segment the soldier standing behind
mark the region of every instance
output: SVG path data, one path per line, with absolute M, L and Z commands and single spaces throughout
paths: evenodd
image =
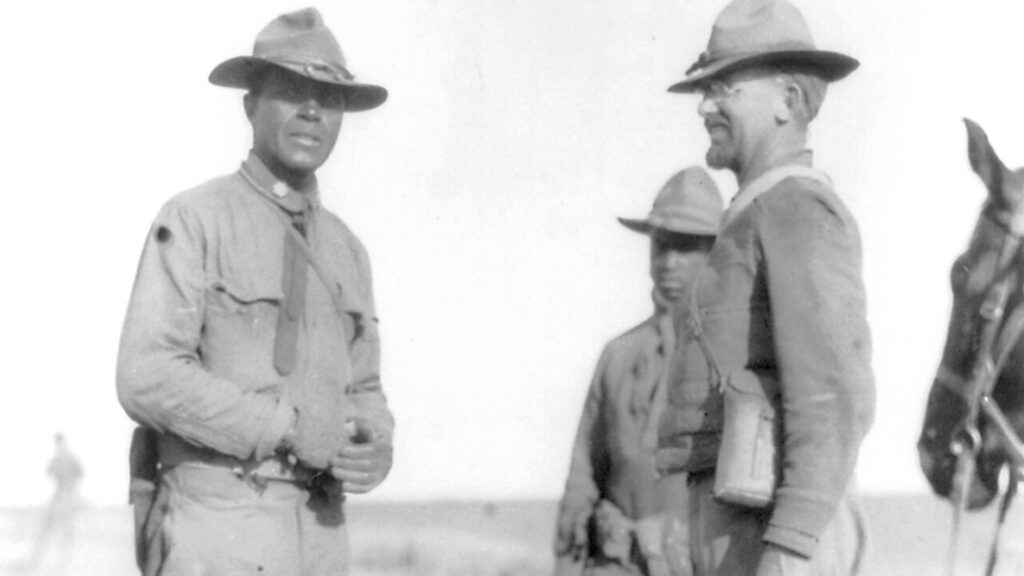
M 586 399 L 573 450 L 570 470 L 559 512 L 555 549 L 559 576 L 582 572 L 588 576 L 637 574 L 659 576 L 670 574 L 663 549 L 666 539 L 685 542 L 685 525 L 675 524 L 673 534 L 666 534 L 667 512 L 685 503 L 685 491 L 673 495 L 657 489 L 654 463 L 657 418 L 665 401 L 665 361 L 675 346 L 671 309 L 687 298 L 697 271 L 703 264 L 718 228 L 723 202 L 715 185 L 703 168 L 695 167 L 681 171 L 670 179 L 660 191 L 647 220 L 619 219 L 623 225 L 650 238 L 650 271 L 654 284 L 655 315 L 610 342 L 602 353 Z

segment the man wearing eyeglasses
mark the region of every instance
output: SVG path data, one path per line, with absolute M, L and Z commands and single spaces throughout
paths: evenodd
M 688 473 L 690 492 L 691 554 L 697 576 L 839 575 L 856 573 L 863 565 L 863 524 L 848 493 L 861 442 L 874 417 L 874 384 L 870 364 L 871 342 L 866 318 L 860 240 L 856 224 L 826 175 L 812 168 L 812 153 L 806 148 L 808 126 L 818 113 L 828 85 L 855 70 L 858 61 L 842 54 L 817 49 L 801 13 L 786 0 L 734 0 L 715 21 L 708 49 L 671 92 L 696 94 L 711 144 L 706 156 L 709 166 L 734 172 L 740 188 L 725 213 L 720 234 L 696 287 L 695 306 L 677 318 L 680 345 L 670 364 L 669 405 L 660 424 L 658 464 L 662 474 Z M 732 488 L 732 454 L 754 453 L 753 466 L 773 453 L 778 454 L 777 483 L 768 486 L 763 501 Z M 753 423 L 725 410 L 732 391 L 749 395 L 770 408 L 756 413 Z M 774 425 L 779 427 L 770 447 L 736 444 L 737 437 L 753 443 Z
M 238 171 L 175 196 L 159 212 L 146 241 L 122 332 L 117 377 L 119 398 L 128 415 L 143 427 L 133 441 L 133 496 L 137 517 L 137 550 L 140 567 L 146 575 L 242 574 L 286 576 L 347 574 L 349 561 L 343 501 L 346 493 L 365 493 L 383 482 L 391 467 L 393 422 L 379 381 L 379 347 L 368 258 L 362 244 L 341 220 L 320 205 L 316 171 L 328 160 L 340 131 L 343 115 L 380 106 L 388 95 L 383 87 L 354 81 L 335 38 L 312 7 L 277 17 L 258 34 L 252 54 L 221 62 L 209 76 L 214 85 L 247 89 L 242 104 L 253 131 L 252 149 Z

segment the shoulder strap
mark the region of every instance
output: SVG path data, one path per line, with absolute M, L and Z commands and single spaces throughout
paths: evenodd
M 321 261 L 309 246 L 307 239 L 300 234 L 292 225 L 287 215 L 281 210 L 268 198 L 258 192 L 254 194 L 260 198 L 262 202 L 274 215 L 285 230 L 296 242 L 326 290 L 338 314 L 344 319 L 349 312 L 363 313 L 363 311 L 351 306 L 344 295 L 344 291 L 340 292 L 332 288 L 329 278 Z
M 772 189 L 786 179 L 793 177 L 802 177 L 817 181 L 832 189 L 832 182 L 825 173 L 808 166 L 793 164 L 773 168 L 755 179 L 737 193 L 729 207 L 723 215 L 720 229 L 724 229 L 725 226 L 759 196 Z M 697 300 L 699 284 L 703 274 L 699 273 L 693 285 L 688 303 L 689 329 L 700 346 L 708 362 L 712 385 L 721 390 L 724 383 L 719 365 L 703 333 Z
M 727 223 L 734 218 L 759 196 L 772 189 L 784 180 L 793 177 L 798 177 L 811 179 L 826 185 L 830 190 L 833 186 L 831 180 L 824 172 L 804 165 L 788 164 L 771 169 L 749 183 L 735 195 L 730 205 L 723 215 L 720 229 L 725 227 Z
M 699 311 L 698 298 L 700 282 L 703 276 L 704 267 L 702 267 L 692 285 L 689 296 L 687 308 L 687 321 L 690 332 L 697 341 L 707 361 L 711 383 L 713 387 L 720 391 L 724 383 L 719 365 L 714 354 L 709 345 L 703 332 Z

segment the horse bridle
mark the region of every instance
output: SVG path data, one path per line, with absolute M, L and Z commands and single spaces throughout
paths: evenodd
M 966 509 L 982 440 L 978 425 L 981 414 L 985 415 L 1002 441 L 1005 453 L 1011 464 L 1011 481 L 1001 506 L 998 523 L 1001 528 L 1011 501 L 1016 491 L 1017 481 L 1024 477 L 1024 444 L 992 396 L 995 385 L 1008 359 L 1024 332 L 1024 298 L 1018 298 L 1008 315 L 1006 307 L 1013 292 L 1024 290 L 1020 272 L 1014 264 L 1020 254 L 1024 235 L 1024 208 L 1013 213 L 997 212 L 990 204 L 981 214 L 1005 231 L 995 274 L 978 311 L 982 324 L 977 351 L 969 378 L 964 378 L 942 364 L 936 377 L 937 383 L 957 393 L 967 404 L 967 410 L 963 420 L 954 432 L 949 448 L 958 459 L 953 481 L 954 518 L 948 564 L 949 575 L 955 574 L 957 544 L 962 515 Z M 992 546 L 986 571 L 987 576 L 995 571 L 999 530 Z

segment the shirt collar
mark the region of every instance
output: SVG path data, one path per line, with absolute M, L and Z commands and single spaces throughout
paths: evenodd
M 266 196 L 288 212 L 295 213 L 304 212 L 307 204 L 314 209 L 319 206 L 319 197 L 318 184 L 314 176 L 309 190 L 302 192 L 296 190 L 286 183 L 275 176 L 266 165 L 254 152 L 250 151 L 248 157 L 242 164 L 240 170 L 241 175 L 260 193 Z
M 656 286 L 652 290 L 652 299 L 655 309 L 655 315 L 659 316 L 671 313 L 675 305 L 664 296 Z

